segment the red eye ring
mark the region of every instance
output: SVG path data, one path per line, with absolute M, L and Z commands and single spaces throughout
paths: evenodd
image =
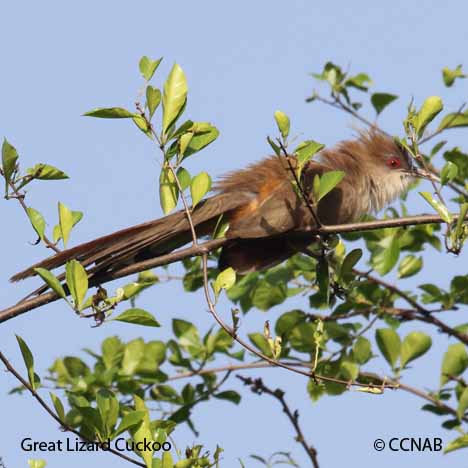
M 401 167 L 401 161 L 400 159 L 396 157 L 391 157 L 393 158 L 389 158 L 386 162 L 387 166 L 391 169 L 397 169 Z

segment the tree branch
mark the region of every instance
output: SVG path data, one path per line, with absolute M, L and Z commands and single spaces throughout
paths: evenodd
M 468 345 L 468 335 L 461 332 L 449 326 L 433 315 L 430 310 L 425 308 L 403 291 L 397 287 L 387 282 L 368 273 L 353 269 L 354 272 L 360 276 L 367 278 L 368 280 L 389 290 L 393 293 L 399 296 L 414 307 L 415 311 L 401 311 L 396 310 L 397 313 L 391 314 L 401 317 L 406 320 L 416 320 L 431 324 L 437 327 L 442 332 L 448 335 L 456 338 L 464 344 Z
M 194 256 L 201 256 L 209 253 L 225 245 L 230 240 L 225 238 L 222 238 L 209 241 L 148 260 L 142 261 L 99 276 L 90 278 L 90 286 L 95 286 L 101 284 L 159 266 L 162 266 Z M 399 218 L 346 224 L 342 225 L 330 225 L 308 231 L 304 231 L 297 234 L 306 236 L 315 235 L 323 233 L 331 234 L 332 233 L 361 232 L 384 228 L 426 224 L 437 224 L 445 222 L 439 216 L 433 215 L 421 215 Z M 52 302 L 60 298 L 53 292 L 49 292 L 38 296 L 25 300 L 15 305 L 0 311 L 0 323 L 4 322 L 17 316 Z M 453 214 L 453 220 L 458 219 L 458 214 Z
M 381 384 L 386 383 L 392 383 L 396 386 L 392 389 L 400 389 L 419 397 L 452 414 L 457 417 L 457 411 L 453 408 L 432 396 L 428 393 L 407 384 L 401 383 L 401 381 L 395 381 L 386 377 L 385 378 L 374 373 L 366 372 L 359 372 L 359 378 L 371 379 Z M 240 370 L 245 370 L 263 368 L 274 368 L 275 366 L 267 362 L 257 362 L 253 363 L 248 363 L 222 366 L 214 368 L 208 368 L 198 372 L 184 372 L 169 378 L 168 380 L 176 380 L 185 378 L 189 378 L 195 375 L 201 374 L 200 375 L 212 373 L 225 372 L 229 370 L 233 371 Z M 288 362 L 288 366 L 311 368 L 314 364 L 298 361 L 300 362 Z M 463 421 L 468 423 L 468 417 L 464 416 Z
M 288 365 L 283 362 L 268 356 L 257 350 L 238 336 L 236 331 L 227 325 L 218 314 L 211 299 L 208 287 L 209 283 L 208 278 L 207 257 L 205 253 L 202 257 L 202 264 L 204 283 L 204 289 L 206 301 L 208 305 L 209 311 L 220 327 L 227 333 L 245 349 L 269 364 L 303 375 L 316 381 L 324 381 L 336 383 L 348 387 L 354 386 L 361 387 L 368 387 L 369 384 L 360 382 L 355 380 L 345 380 L 316 374 L 314 370 L 306 372 Z M 385 384 L 384 387 L 389 388 L 396 388 L 393 384 L 389 385 Z

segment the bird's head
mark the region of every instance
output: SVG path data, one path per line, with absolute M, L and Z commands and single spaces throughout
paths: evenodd
M 392 181 L 397 177 L 406 179 L 423 178 L 437 180 L 435 175 L 416 166 L 413 159 L 403 145 L 396 140 L 382 133 L 374 128 L 368 131 L 360 131 L 359 138 L 355 141 L 361 162 L 371 170 L 374 175 L 380 178 L 390 177 Z
M 415 166 L 413 159 L 402 145 L 394 139 L 373 128 L 367 131 L 360 131 L 357 139 L 343 142 L 339 144 L 332 150 L 325 150 L 323 154 L 323 161 L 335 168 L 344 170 L 346 174 L 354 178 L 356 189 L 367 195 L 369 211 L 378 211 L 384 207 L 407 190 L 410 183 L 416 178 L 438 179 L 434 175 Z

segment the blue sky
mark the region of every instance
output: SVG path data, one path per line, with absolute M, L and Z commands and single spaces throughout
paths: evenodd
M 137 66 L 140 56 L 166 57 L 158 72 L 159 85 L 174 61 L 180 64 L 189 78 L 188 117 L 213 122 L 222 132 L 217 142 L 189 162 L 192 174 L 207 168 L 213 177 L 259 159 L 269 151 L 264 138 L 275 133 L 273 112 L 280 108 L 292 118 L 292 132 L 330 145 L 353 134 L 352 118 L 318 104 L 304 104 L 315 85 L 308 73 L 320 70 L 327 60 L 370 74 L 376 84 L 374 90 L 393 92 L 401 97 L 384 114 L 380 123 L 388 131 L 399 135 L 407 104 L 412 95 L 419 104 L 428 95 L 441 95 L 448 109 L 455 109 L 466 97 L 468 80 L 458 82 L 452 90 L 443 86 L 440 69 L 465 62 L 467 2 L 455 1 L 448 5 L 432 0 L 424 2 L 328 2 L 294 1 L 216 2 L 84 1 L 78 2 L 29 2 L 18 0 L 1 6 L 0 50 L 3 64 L 0 79 L 0 133 L 18 148 L 24 168 L 43 161 L 58 166 L 72 177 L 69 181 L 38 184 L 29 191 L 29 203 L 43 213 L 51 226 L 55 224 L 57 200 L 86 213 L 72 237 L 75 243 L 161 215 L 156 187 L 158 168 L 154 146 L 127 121 L 103 121 L 81 117 L 84 112 L 98 106 L 132 106 L 141 82 Z M 339 398 L 326 398 L 313 405 L 307 397 L 304 379 L 279 370 L 249 373 L 263 376 L 269 385 L 283 387 L 292 406 L 299 408 L 306 438 L 318 449 L 321 467 L 337 466 L 355 459 L 363 467 L 415 466 L 438 467 L 443 461 L 460 468 L 467 453 L 433 454 L 375 452 L 371 446 L 375 437 L 441 437 L 447 443 L 453 435 L 440 428 L 439 418 L 419 410 L 422 402 L 402 392 L 387 392 L 381 397 L 351 392 Z M 268 455 L 277 450 L 291 451 L 303 467 L 308 465 L 288 423 L 274 401 L 246 393 L 240 409 L 220 400 L 198 408 L 194 415 L 204 444 L 213 450 L 218 442 L 225 450 L 223 467 L 238 466 L 236 458 L 243 458 L 247 466 L 256 466 L 247 459 L 250 453 Z M 141 335 L 150 340 L 163 331 L 113 324 L 94 329 L 74 316 L 59 302 L 1 325 L 0 346 L 18 368 L 23 366 L 13 334 L 21 334 L 35 353 L 38 370 L 44 372 L 57 355 L 78 354 L 85 347 L 97 349 L 102 339 L 115 333 L 127 340 Z M 3 425 L 0 455 L 8 468 L 25 466 L 30 455 L 20 451 L 19 442 L 25 436 L 51 441 L 63 435 L 30 397 L 7 396 L 6 391 L 17 383 L 6 373 L 0 373 L 0 409 Z M 29 245 L 35 240 L 24 215 L 14 201 L 0 203 L 2 259 L 0 274 L 0 308 L 14 303 L 32 288 L 33 282 L 11 285 L 7 280 L 13 273 L 48 254 L 43 248 Z M 201 293 L 185 294 L 178 283 L 162 284 L 143 297 L 140 305 L 152 311 L 166 328 L 174 316 L 190 319 L 206 331 L 211 324 Z M 404 377 L 409 384 L 432 388 L 437 387 L 440 354 L 449 343 L 445 336 L 437 335 L 433 349 Z M 428 250 L 423 281 L 446 285 L 453 272 L 466 273 L 466 255 L 456 258 Z M 108 455 L 93 456 L 62 454 L 44 454 L 49 467 L 79 467 L 84 463 L 128 465 Z M 255 310 L 242 320 L 246 331 L 259 330 L 267 316 Z M 174 435 L 180 448 L 197 441 L 185 427 Z M 430 211 L 414 194 L 408 202 L 413 214 Z M 449 135 L 451 145 L 463 145 L 464 133 L 456 131 Z M 382 374 L 390 372 L 382 360 L 375 370 Z M 290 308 L 287 303 L 273 310 L 272 317 Z M 411 289 L 416 283 L 408 279 L 404 286 Z M 453 316 L 454 324 L 464 321 Z

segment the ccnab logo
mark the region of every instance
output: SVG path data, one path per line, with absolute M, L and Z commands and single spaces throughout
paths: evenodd
M 390 439 L 389 443 L 389 447 L 391 451 L 418 452 L 425 452 L 423 451 L 432 452 L 437 452 L 442 450 L 442 438 L 432 438 L 426 437 L 412 438 L 406 437 L 404 438 L 394 438 Z

